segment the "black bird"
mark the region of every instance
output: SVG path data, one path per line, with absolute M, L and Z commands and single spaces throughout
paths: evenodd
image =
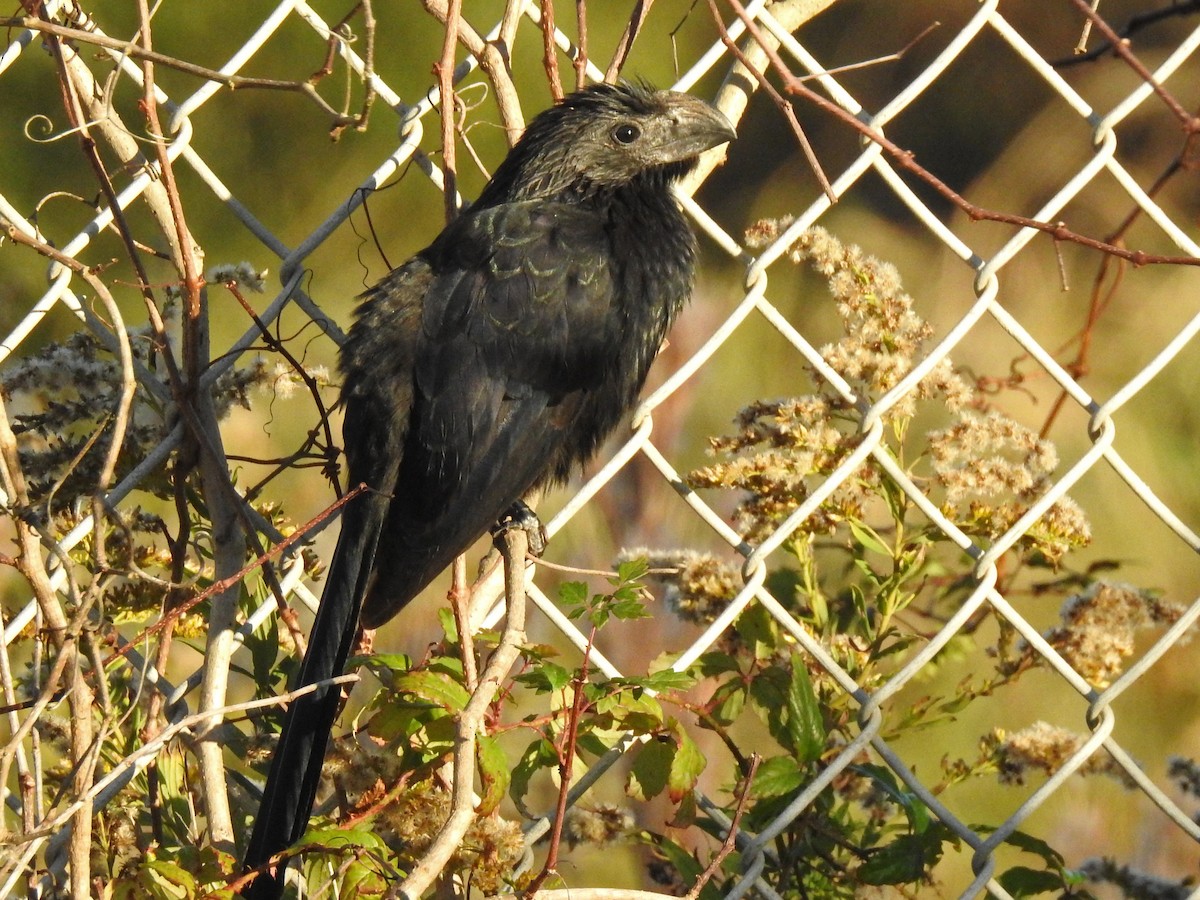
M 706 103 L 684 94 L 625 84 L 596 85 L 575 93 L 533 119 L 478 198 L 427 247 L 368 292 L 341 352 L 345 443 L 350 485 L 367 484 L 372 490 L 349 503 L 297 684 L 308 685 L 341 673 L 359 625 L 372 629 L 387 622 L 532 488 L 564 478 L 593 452 L 634 403 L 664 336 L 692 289 L 696 241 L 670 190 L 672 182 L 693 167 L 699 153 L 736 137 L 727 119 Z M 294 701 L 289 707 L 246 856 L 246 869 L 258 866 L 300 838 L 308 821 L 339 700 L 339 690 L 327 688 Z M 281 868 L 257 877 L 244 896 L 258 900 L 280 896 L 284 879 Z

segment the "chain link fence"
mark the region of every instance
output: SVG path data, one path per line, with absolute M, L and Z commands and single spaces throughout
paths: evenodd
M 696 297 L 627 433 L 550 509 L 551 560 L 595 568 L 609 564 L 593 534 L 607 520 L 614 544 L 699 541 L 740 568 L 737 593 L 698 629 L 655 625 L 630 642 L 591 648 L 591 665 L 612 678 L 666 652 L 680 672 L 717 647 L 746 610 L 760 610 L 854 702 L 854 734 L 782 808 L 736 831 L 739 870 L 725 895 L 779 896 L 764 872 L 780 864 L 777 839 L 864 759 L 883 767 L 947 829 L 948 860 L 939 872 L 941 894 L 1012 896 L 998 879 L 1018 834 L 1035 834 L 1079 864 L 1085 856 L 1123 857 L 1152 870 L 1185 897 L 1197 873 L 1197 798 L 1174 786 L 1166 758 L 1195 756 L 1200 717 L 1187 639 L 1199 615 L 1192 390 L 1200 315 L 1193 175 L 1200 31 L 1185 4 L 1100 7 L 1113 26 L 1131 22 L 1131 43 L 1114 52 L 1104 20 L 1089 25 L 1088 56 L 1060 38 L 1091 24 L 1084 3 L 933 2 L 917 5 L 934 30 L 906 49 L 911 12 L 894 24 L 893 3 L 754 2 L 719 9 L 740 62 L 700 8 L 655 9 L 626 73 L 676 57 L 675 89 L 716 97 L 743 135 L 701 191 L 681 200 L 696 224 L 706 262 Z M 293 1 L 259 12 L 221 9 L 227 29 L 155 35 L 162 58 L 131 51 L 132 13 L 48 0 L 31 20 L 9 23 L 0 60 L 6 141 L 44 142 L 44 164 L 27 170 L 10 161 L 0 173 L 5 387 L 5 537 L 17 540 L 5 586 L 3 684 L 8 705 L 2 893 L 43 890 L 61 875 L 83 822 L 177 744 L 224 759 L 214 723 L 247 709 L 235 675 L 255 668 L 242 641 L 274 620 L 278 599 L 315 609 L 304 557 L 262 507 L 245 457 L 296 412 L 281 399 L 169 416 L 176 377 L 236 398 L 239 382 L 296 383 L 283 352 L 332 360 L 357 272 L 375 226 L 410 252 L 436 231 L 442 189 L 437 81 L 428 74 L 446 8 L 429 0 L 428 35 L 389 33 L 385 10 L 355 12 Z M 907 623 L 915 637 L 885 678 L 862 684 L 769 576 L 805 527 L 870 469 L 960 553 L 944 578 L 964 585 L 951 611 Z M 108 621 L 73 654 L 31 637 L 95 620 L 110 576 L 83 566 L 97 520 L 135 514 L 185 446 L 199 454 L 210 524 L 186 538 L 200 549 L 214 607 L 206 628 L 157 657 L 145 632 Z M 985 536 L 966 527 L 929 478 L 917 477 L 895 440 L 895 416 L 953 358 L 981 391 L 1057 442 L 1061 456 L 1006 525 Z M 701 426 L 717 431 L 743 407 L 764 397 L 810 393 L 815 382 L 845 409 L 854 446 L 767 530 L 735 529 L 728 492 L 698 490 L 687 472 L 703 463 Z M 75 331 L 111 361 L 93 377 L 125 380 L 76 398 L 98 428 L 140 429 L 152 408 L 170 421 L 144 458 L 99 462 L 68 527 L 32 513 L 11 422 L 27 422 L 42 395 L 11 374 L 79 372 L 78 359 L 45 355 L 52 340 L 82 354 Z M 797 275 L 791 251 L 817 225 L 894 261 L 932 335 L 885 389 L 871 394 L 824 350 L 831 325 L 823 285 Z M 1091 546 L 1068 573 L 1120 567 L 1115 578 L 1160 590 L 1179 610 L 1117 652 L 1119 663 L 1098 679 L 1053 631 L 1059 611 L 1013 570 L 1012 555 L 1070 495 L 1090 520 Z M 278 273 L 277 285 L 242 308 L 215 298 L 221 281 L 253 281 L 254 272 L 208 272 L 208 309 L 173 314 L 212 321 L 211 335 L 180 349 L 182 374 L 164 368 L 136 297 L 140 277 L 119 266 L 113 200 L 144 244 L 203 245 L 210 261 L 243 258 Z M 78 791 L 49 801 L 31 786 L 60 761 L 37 735 L 70 704 L 100 702 L 59 687 L 53 664 L 88 666 L 126 668 L 168 723 L 110 759 L 88 754 L 97 734 L 73 735 Z M 983 618 L 1044 674 L 1015 704 L 980 702 L 990 720 L 949 721 L 945 749 L 895 737 L 888 717 L 931 687 L 966 641 L 982 645 Z M 938 758 L 968 749 L 989 729 L 1020 731 L 1050 717 L 1080 735 L 1041 776 L 982 799 L 943 790 Z M 350 143 L 359 109 L 371 108 L 371 139 L 335 165 L 325 149 L 285 172 L 253 146 L 264 103 L 287 109 L 300 143 L 310 110 L 329 115 Z M 167 155 L 188 210 L 211 207 L 212 237 L 152 225 L 173 220 L 161 158 L 134 126 L 150 61 Z M 802 146 L 744 66 L 783 67 L 831 108 L 795 102 L 829 186 L 801 167 Z M 79 131 L 27 103 L 61 82 L 71 82 L 77 115 L 120 160 L 106 198 L 77 152 Z M 513 35 L 541 52 L 541 7 L 465 5 L 466 46 Z M 283 46 L 302 49 L 346 79 L 344 110 L 309 105 L 322 79 L 282 86 L 247 74 L 277 68 Z M 245 615 L 215 603 L 270 546 L 287 544 Z M 555 628 L 582 651 L 591 641 L 551 598 L 553 582 L 534 566 L 530 593 L 546 633 Z M 600 32 L 615 39 L 631 12 L 593 5 L 588 80 L 603 79 Z M 276 452 L 278 469 L 322 463 L 321 409 L 313 409 L 299 453 Z M 485 108 L 477 57 L 463 52 L 454 77 L 471 117 Z M 316 515 L 333 497 L 317 495 L 318 472 L 297 468 L 282 492 Z M 527 113 L 546 102 L 536 52 L 513 60 Z M 579 774 L 572 800 L 617 774 L 631 739 Z M 381 221 L 372 193 L 399 180 L 404 199 L 389 202 L 414 235 Z M 1079 786 L 1102 758 L 1129 786 L 1110 795 Z M 855 43 L 900 52 L 861 69 Z M 216 57 L 210 71 L 179 71 L 164 60 Z M 252 535 L 230 553 L 221 549 L 224 528 Z M 556 30 L 564 73 L 579 47 Z M 749 243 L 742 230 L 765 216 L 776 220 Z

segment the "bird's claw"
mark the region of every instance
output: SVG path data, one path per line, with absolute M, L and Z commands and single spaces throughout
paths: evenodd
M 511 529 L 520 529 L 526 532 L 528 543 L 528 551 L 531 555 L 539 557 L 543 554 L 548 544 L 548 536 L 536 512 L 522 501 L 518 500 L 504 513 L 490 531 L 494 544 L 498 550 L 503 550 L 503 535 Z

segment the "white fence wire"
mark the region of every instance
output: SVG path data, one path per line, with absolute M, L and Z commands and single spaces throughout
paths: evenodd
M 1118 441 L 1123 432 L 1194 407 L 1192 393 L 1172 397 L 1178 408 L 1127 419 L 1123 414 L 1172 367 L 1184 366 L 1196 353 L 1195 335 L 1200 328 L 1200 303 L 1196 268 L 1172 267 L 1174 281 L 1161 281 L 1139 301 L 1147 318 L 1163 315 L 1176 324 L 1173 336 L 1155 328 L 1143 336 L 1136 321 L 1124 325 L 1134 365 L 1124 368 L 1120 380 L 1097 390 L 1079 372 L 1064 365 L 1062 348 L 1073 333 L 1056 314 L 1045 327 L 1038 314 L 1062 302 L 1059 284 L 1033 283 L 1023 269 L 1032 257 L 1044 261 L 1049 254 L 1045 234 L 1032 228 L 1009 228 L 1004 241 L 995 243 L 996 230 L 986 231 L 912 179 L 900 160 L 866 139 L 852 154 L 828 164 L 832 197 L 807 184 L 787 193 L 776 189 L 770 203 L 752 205 L 795 216 L 783 234 L 762 249 L 749 249 L 732 222 L 750 220 L 751 197 L 733 214 L 742 197 L 683 201 L 696 222 L 710 274 L 718 268 L 713 261 L 722 254 L 745 268 L 741 288 L 732 289 L 714 274 L 702 282 L 697 302 L 723 310 L 720 322 L 714 319 L 688 359 L 671 358 L 670 367 L 634 415 L 631 431 L 547 524 L 550 534 L 563 530 L 615 479 L 635 464 L 650 465 L 718 539 L 744 556 L 744 589 L 703 633 L 669 649 L 678 654 L 673 665 L 682 670 L 713 646 L 739 613 L 752 604 L 762 608 L 857 701 L 859 734 L 794 801 L 763 828 L 738 834 L 742 874 L 728 897 L 754 892 L 774 896 L 762 873 L 775 863 L 771 842 L 868 748 L 969 848 L 970 867 L 942 887 L 953 896 L 1008 895 L 997 881 L 997 850 L 1016 830 L 1028 828 L 1055 845 L 1054 819 L 1037 815 L 1056 798 L 1073 797 L 1080 770 L 1096 755 L 1110 754 L 1137 787 L 1117 803 L 1152 804 L 1154 813 L 1142 808 L 1141 842 L 1154 842 L 1147 835 L 1173 831 L 1172 841 L 1192 844 L 1191 853 L 1177 853 L 1172 860 L 1191 859 L 1191 867 L 1161 869 L 1157 874 L 1178 881 L 1195 876 L 1199 828 L 1186 798 L 1171 788 L 1165 774 L 1118 736 L 1121 719 L 1134 713 L 1121 700 L 1138 684 L 1154 677 L 1158 686 L 1171 681 L 1162 677 L 1163 657 L 1173 653 L 1174 665 L 1195 668 L 1178 650 L 1200 614 L 1196 572 L 1180 561 L 1200 548 L 1196 528 L 1197 495 L 1194 484 L 1174 484 L 1142 450 L 1142 444 L 1169 439 L 1162 430 L 1140 434 L 1131 442 Z M 932 92 L 960 92 L 960 80 L 983 85 L 999 99 L 1009 85 L 1034 79 L 1041 83 L 1026 116 L 1031 123 L 1046 105 L 1068 110 L 1078 128 L 1060 118 L 1053 127 L 1070 136 L 1045 149 L 1036 166 L 1038 182 L 1049 198 L 1025 207 L 980 199 L 980 203 L 1047 223 L 1077 220 L 1092 191 L 1120 198 L 1105 209 L 1138 210 L 1150 224 L 1136 238 L 1164 255 L 1198 257 L 1195 203 L 1172 193 L 1161 198 L 1151 187 L 1152 178 L 1131 149 L 1144 139 L 1146 116 L 1166 108 L 1159 87 L 1176 91 L 1182 103 L 1197 103 L 1199 29 L 1183 15 L 1175 20 L 1171 46 L 1154 45 L 1149 77 L 1134 76 L 1117 60 L 1104 63 L 1122 74 L 1105 82 L 1103 90 L 1083 91 L 1064 68 L 1051 64 L 1030 24 L 1040 16 L 1082 24 L 1084 19 L 1069 1 L 1033 5 L 1033 12 L 1018 4 L 953 0 L 927 4 L 930 20 L 943 15 L 953 22 L 935 35 L 938 49 L 892 83 L 897 88 L 867 109 L 854 96 L 855 71 L 839 74 L 831 60 L 818 58 L 806 48 L 807 26 L 795 29 L 777 19 L 780 9 L 805 21 L 804 4 L 755 2 L 746 5 L 745 15 L 777 42 L 781 55 L 796 74 L 812 77 L 808 84 L 871 128 L 889 134 L 924 115 L 923 99 Z M 881 686 L 865 691 L 767 586 L 767 561 L 845 480 L 854 479 L 868 458 L 892 477 L 922 513 L 964 551 L 965 571 L 974 575 L 974 586 L 960 606 Z M 691 463 L 680 461 L 671 441 L 662 442 L 655 417 L 702 374 L 713 359 L 732 346 L 746 347 L 744 332 L 760 334 L 765 325 L 795 349 L 794 365 L 812 367 L 856 408 L 861 441 L 825 483 L 813 491 L 786 521 L 761 542 L 750 544 L 729 525 L 727 511 L 685 487 L 681 474 Z M 369 77 L 378 96 L 371 128 L 386 131 L 385 117 L 393 115 L 400 139 L 363 170 L 356 183 L 341 185 L 333 192 L 326 191 L 328 178 L 320 172 L 273 173 L 270 158 L 256 158 L 266 177 L 284 190 L 324 195 L 325 219 L 315 223 L 286 223 L 289 235 L 308 229 L 299 239 L 288 240 L 263 223 L 276 217 L 260 193 L 252 200 L 240 199 L 225 185 L 226 165 L 219 115 L 208 112 L 230 93 L 216 81 L 169 81 L 176 90 L 155 87 L 159 101 L 169 116 L 169 155 L 177 172 L 187 172 L 187 195 L 208 194 L 227 209 L 226 220 L 240 231 L 240 247 L 257 240 L 260 251 L 241 251 L 248 258 L 275 255 L 280 288 L 256 313 L 264 328 L 273 329 L 286 316 L 300 315 L 316 321 L 334 343 L 341 333 L 322 309 L 322 297 L 307 294 L 311 269 L 319 296 L 322 268 L 332 264 L 317 251 L 359 219 L 363 201 L 374 191 L 403 174 L 421 171 L 440 192 L 444 176 L 430 152 L 437 144 L 438 98 L 435 83 L 396 83 L 379 74 L 380 67 L 369 67 L 357 45 L 337 39 L 338 27 L 309 4 L 295 0 L 272 8 L 218 69 L 226 77 L 253 71 L 261 53 L 283 32 L 306 27 L 323 42 L 332 41 L 343 64 L 360 77 Z M 930 773 L 917 771 L 910 746 L 894 745 L 883 735 L 889 700 L 913 686 L 983 610 L 1005 622 L 1036 651 L 1050 671 L 1081 699 L 1063 714 L 1089 735 L 1036 789 L 1024 790 L 1019 805 L 996 815 L 978 827 L 979 811 L 966 812 L 932 789 Z M 986 545 L 964 532 L 930 496 L 926 486 L 913 480 L 888 444 L 885 415 L 953 352 L 956 364 L 972 363 L 980 342 L 1004 342 L 1001 332 L 1013 343 L 1007 357 L 1027 356 L 1047 383 L 1064 392 L 1073 415 L 1064 415 L 1062 428 L 1076 429 L 1069 439 L 1058 435 L 1062 444 L 1082 447 L 1055 471 L 1053 484 L 1001 535 Z M 1137 527 L 1156 529 L 1156 538 L 1136 552 L 1158 556 L 1143 563 L 1151 571 L 1179 570 L 1160 579 L 1170 593 L 1192 592 L 1172 598 L 1187 605 L 1186 612 L 1152 642 L 1140 647 L 1130 665 L 1107 687 L 1093 686 L 1044 635 L 1046 617 L 1024 597 L 1007 596 L 999 587 L 998 563 L 1054 504 L 1101 471 L 1113 472 L 1125 487 L 1106 480 L 1104 490 L 1121 498 L 1092 512 L 1092 529 L 1101 544 L 1110 526 L 1116 535 L 1127 535 L 1122 510 L 1142 504 L 1159 525 Z M 935 270 L 950 272 L 949 258 L 960 273 L 944 276 L 945 288 L 936 302 L 920 292 L 938 283 L 930 273 L 901 271 L 922 285 L 913 289 L 919 307 L 939 322 L 938 340 L 888 392 L 874 400 L 856 397 L 843 375 L 830 366 L 817 348 L 824 338 L 810 333 L 801 309 L 790 301 L 795 282 L 781 272 L 790 267 L 785 254 L 798 236 L 813 226 L 827 224 L 842 237 L 874 248 L 873 228 L 891 234 L 894 222 L 902 220 L 922 248 L 937 245 Z M 174 737 L 207 722 L 222 703 L 200 700 L 206 657 L 173 660 L 170 673 L 159 671 L 133 647 L 125 658 L 128 664 L 144 672 L 170 709 L 171 727 L 132 755 L 100 772 L 87 795 L 45 814 L 20 808 L 22 794 L 6 784 L 7 815 L 34 825 L 27 839 L 10 845 L 4 854 L 0 894 L 12 891 L 39 854 L 61 866 L 61 831 L 81 803 L 103 804 Z M 28 271 L 46 264 L 45 258 L 9 242 L 0 251 L 3 280 L 22 287 L 7 292 L 5 319 L 9 328 L 0 345 L 0 362 L 11 364 L 47 342 L 70 328 L 60 316 L 64 309 L 77 319 L 77 327 L 112 345 L 109 331 L 93 309 L 92 289 L 69 264 L 51 263 L 41 295 L 27 293 Z M 92 266 L 102 262 L 103 251 L 93 250 L 113 224 L 108 203 L 98 202 L 91 220 L 48 234 L 23 193 L 25 180 L 35 175 L 10 167 L 0 174 L 0 216 L 17 236 L 53 243 L 63 261 L 78 260 Z M 13 27 L 6 32 L 0 74 L 0 104 L 14 110 L 21 71 L 45 66 L 41 29 Z M 184 436 L 182 421 L 156 449 L 108 490 L 106 503 L 118 509 L 150 479 L 162 471 Z M 1196 755 L 1195 723 L 1194 677 L 1175 678 L 1177 694 L 1163 696 L 1157 714 L 1180 723 L 1178 746 L 1162 748 L 1162 754 Z M 677 89 L 701 92 L 697 85 L 714 85 L 734 64 L 729 51 L 719 40 L 681 60 Z M 93 518 L 85 515 L 70 532 L 56 535 L 40 547 L 52 589 L 66 592 L 69 568 L 58 564 L 89 539 Z M 113 40 L 75 58 L 77 64 L 141 86 L 144 71 L 139 60 L 121 50 L 123 40 Z M 260 326 L 255 324 L 222 349 L 214 347 L 204 385 L 211 385 L 250 356 L 262 352 Z M 3 634 L 6 648 L 18 647 L 38 615 L 35 600 L 13 605 L 20 588 L 8 586 Z M 729 169 L 779 163 L 800 154 L 789 138 L 764 146 L 731 148 Z M 71 3 L 52 0 L 44 5 L 44 18 L 104 37 L 103 4 L 96 4 L 95 20 Z M 9 734 L 19 771 L 32 764 L 29 730 L 41 707 L 8 713 Z M 119 187 L 118 203 L 131 211 L 162 176 L 156 162 L 134 171 Z M 298 556 L 280 566 L 280 587 L 285 598 L 313 607 L 316 599 L 302 579 L 303 567 Z M 547 620 L 581 649 L 588 641 L 535 584 L 530 593 Z M 966 78 L 964 70 L 973 66 L 973 47 L 1002 45 L 1005 68 Z M 873 197 L 889 194 L 888 214 L 870 212 L 839 218 L 838 211 L 868 189 Z M 172 392 L 164 375 L 144 366 L 137 370 L 138 389 L 165 402 Z M 848 14 L 847 22 L 888 21 L 891 4 L 878 0 L 862 0 Z M 496 36 L 503 25 L 467 3 L 464 16 L 478 34 Z M 599 762 L 575 790 L 578 797 L 621 758 L 617 751 Z M 249 634 L 275 612 L 275 600 L 269 596 L 239 629 Z M 775 373 L 741 397 L 742 403 L 779 390 Z M 744 40 L 747 27 L 729 10 L 725 21 L 734 40 Z M 523 12 L 532 42 L 537 43 L 538 9 L 531 6 Z M 592 662 L 609 675 L 619 674 L 617 666 L 597 650 Z M 1094 232 L 1106 233 L 1118 223 L 1096 212 Z M 943 159 L 978 153 L 978 148 L 943 148 Z M 988 115 L 989 103 L 963 105 L 964 115 Z M 410 48 L 379 44 L 375 55 L 412 52 Z M 468 77 L 476 62 L 469 56 L 455 74 L 460 81 Z M 839 16 L 843 4 L 834 2 L 824 16 Z M 998 155 L 995 165 L 1016 164 L 1015 157 Z M 960 291 L 965 276 L 974 287 L 969 298 Z M 573 45 L 560 31 L 559 46 L 569 52 Z M 586 565 L 605 564 L 603 559 L 566 560 Z M 1135 4 L 1124 4 L 1122 12 L 1146 12 Z M 604 73 L 590 63 L 590 78 L 601 79 Z M 752 103 L 769 107 L 765 97 L 757 94 Z M 741 369 L 752 371 L 756 361 L 746 359 Z M 945 132 L 949 135 L 971 134 L 970 128 Z M 73 181 L 64 178 L 62 190 L 72 190 Z M 592 17 L 608 14 L 595 4 Z M 236 441 L 231 438 L 226 449 L 237 453 Z M 1018 715 L 999 726 L 1025 721 Z M 1100 7 L 1114 23 L 1118 14 Z M 5 666 L 18 665 L 5 654 Z M 1142 523 L 1141 512 L 1128 514 Z M 29 132 L 28 122 L 14 125 Z M 11 497 L 3 499 L 12 514 Z

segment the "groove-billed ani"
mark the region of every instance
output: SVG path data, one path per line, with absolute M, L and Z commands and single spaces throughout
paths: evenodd
M 368 292 L 342 351 L 344 431 L 349 481 L 372 489 L 349 504 L 297 684 L 306 685 L 340 674 L 360 623 L 371 629 L 388 621 L 532 487 L 567 477 L 573 467 L 590 456 L 634 402 L 667 330 L 692 290 L 695 240 L 670 190 L 672 181 L 690 169 L 700 152 L 733 139 L 735 130 L 719 112 L 689 95 L 628 85 L 597 85 L 569 96 L 533 120 L 477 200 L 422 251 Z M 256 867 L 300 838 L 307 825 L 340 692 L 328 687 L 290 704 L 247 853 L 246 868 Z M 257 878 L 245 895 L 259 900 L 282 892 L 282 867 Z

